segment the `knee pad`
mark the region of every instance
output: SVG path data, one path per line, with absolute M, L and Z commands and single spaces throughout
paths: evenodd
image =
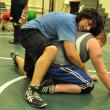
M 94 86 L 94 84 L 92 87 L 88 87 L 83 89 L 82 87 L 81 92 L 81 94 L 87 94 L 91 92 L 93 90 Z

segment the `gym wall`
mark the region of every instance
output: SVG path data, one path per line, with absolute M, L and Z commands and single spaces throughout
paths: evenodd
M 110 0 L 99 0 L 99 1 L 102 5 L 103 8 L 105 8 L 105 12 L 108 13 L 109 18 L 110 16 Z
M 42 0 L 29 0 L 29 7 L 35 7 L 38 9 L 34 9 L 38 12 L 41 11 L 42 5 Z M 103 8 L 105 8 L 105 10 L 109 15 L 110 18 L 110 5 L 109 7 L 110 3 L 107 2 L 110 2 L 109 0 L 99 0 L 100 4 L 101 3 Z M 55 0 L 56 4 L 55 2 L 55 11 L 60 11 L 61 10 L 62 2 L 64 0 Z M 0 0 L 0 2 L 5 2 L 6 5 L 9 10 L 10 7 L 10 1 L 12 0 Z M 43 0 L 45 1 L 44 5 L 44 9 L 48 10 L 49 4 L 49 0 Z
M 37 12 L 41 12 L 42 10 L 41 11 L 42 7 L 42 0 L 29 0 L 28 7 L 29 5 L 30 9 L 32 9 Z M 7 9 L 11 9 L 10 8 L 11 2 L 10 4 L 11 0 L 0 0 L 0 2 L 5 2 Z M 49 0 L 43 0 L 45 1 L 44 4 L 44 9 L 47 10 L 48 10 L 49 4 Z

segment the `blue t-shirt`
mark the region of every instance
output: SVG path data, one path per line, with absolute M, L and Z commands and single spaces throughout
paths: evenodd
M 56 12 L 52 12 L 47 14 L 46 14 L 40 17 L 35 19 L 28 22 L 23 26 L 21 27 L 24 28 L 30 28 L 39 29 L 45 36 L 51 40 L 54 39 L 59 39 L 57 40 L 62 41 L 66 40 L 75 42 L 75 38 L 77 29 L 76 20 L 76 15 L 69 14 L 69 13 Z

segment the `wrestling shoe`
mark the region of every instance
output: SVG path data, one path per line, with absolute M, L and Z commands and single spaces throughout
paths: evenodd
M 50 94 L 56 93 L 55 92 L 55 84 L 53 80 L 54 79 L 48 79 L 42 82 L 40 87 L 39 92 L 42 93 L 47 94 L 45 93 Z
M 39 91 L 39 87 L 37 86 L 30 85 L 27 90 L 25 95 L 25 99 L 31 106 L 35 107 L 42 108 L 47 106 L 47 102 L 43 100 L 40 96 L 38 92 Z
M 14 64 L 18 67 L 18 65 L 16 61 L 16 56 L 18 56 L 18 55 L 15 51 L 14 49 L 10 54 L 12 59 L 13 59 Z
M 55 85 L 51 85 L 47 86 L 43 86 L 40 90 L 39 92 L 45 94 L 54 94 L 55 92 Z

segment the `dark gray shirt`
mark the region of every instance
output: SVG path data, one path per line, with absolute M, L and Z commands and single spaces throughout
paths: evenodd
M 78 51 L 81 58 L 82 62 L 86 62 L 89 58 L 89 56 L 86 45 L 88 40 L 93 37 L 92 34 L 84 32 L 78 32 L 77 34 L 76 45 L 77 51 Z M 57 41 L 56 45 L 57 45 L 58 52 L 57 50 L 57 55 L 53 63 L 55 64 L 62 65 L 70 65 L 71 64 L 68 60 L 66 56 L 66 54 L 63 47 L 63 43 L 58 43 Z

